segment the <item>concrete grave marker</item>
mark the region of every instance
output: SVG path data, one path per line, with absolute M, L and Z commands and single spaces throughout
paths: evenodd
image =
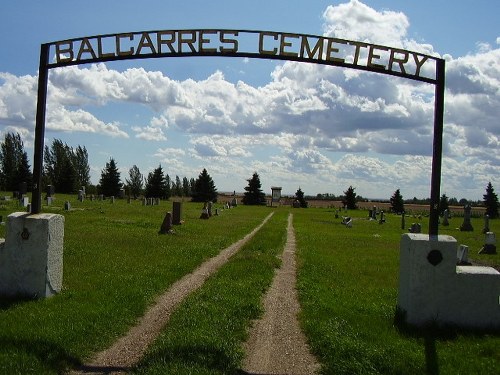
M 482 232 L 484 234 L 485 234 L 490 231 L 489 224 L 489 216 L 490 215 L 486 214 L 484 216 L 484 226 Z
M 496 238 L 494 233 L 492 232 L 487 232 L 485 235 L 485 243 L 484 245 L 479 252 L 479 254 L 496 254 Z
M 473 231 L 473 227 L 471 223 L 471 207 L 470 205 L 466 205 L 465 207 L 464 205 L 464 219 L 463 223 L 460 228 L 460 231 Z
M 172 226 L 172 214 L 171 212 L 167 212 L 164 219 L 160 229 L 159 234 L 171 234 L 173 233 Z
M 172 209 L 173 211 L 173 221 L 172 219 L 173 225 L 181 225 L 182 223 L 182 202 L 176 201 L 175 202 L 174 200 Z
M 21 212 L 16 212 L 8 216 L 7 220 L 5 241 L 0 241 L 0 295 L 13 297 L 18 296 L 26 296 L 32 298 L 40 298 L 49 297 L 61 291 L 63 274 L 63 250 L 64 228 L 64 216 L 53 214 L 37 214 L 33 215 Z
M 449 210 L 447 209 L 445 209 L 443 213 L 443 220 L 442 225 L 445 226 L 449 226 Z

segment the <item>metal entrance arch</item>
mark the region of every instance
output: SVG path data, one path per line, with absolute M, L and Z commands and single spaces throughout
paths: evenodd
M 429 235 L 438 235 L 440 187 L 442 155 L 442 141 L 444 110 L 445 72 L 445 60 L 416 52 L 368 43 L 321 36 L 270 31 L 215 29 L 190 29 L 188 30 L 162 30 L 99 35 L 65 40 L 42 44 L 40 55 L 37 108 L 35 133 L 32 214 L 41 213 L 41 193 L 47 90 L 49 69 L 58 67 L 108 61 L 166 57 L 215 56 L 258 58 L 306 62 L 368 71 L 410 79 L 435 85 L 434 132 L 431 178 Z

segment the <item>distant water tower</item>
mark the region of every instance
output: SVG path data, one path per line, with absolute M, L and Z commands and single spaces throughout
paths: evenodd
M 271 201 L 271 207 L 273 206 L 273 202 L 277 202 L 279 206 L 279 204 L 281 199 L 281 193 L 282 187 L 271 187 L 272 192 Z

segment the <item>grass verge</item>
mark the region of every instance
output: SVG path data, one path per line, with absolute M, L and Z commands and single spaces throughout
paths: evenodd
M 0 299 L 0 373 L 39 374 L 53 374 L 78 364 L 93 353 L 107 347 L 128 329 L 153 301 L 175 281 L 221 250 L 241 238 L 259 224 L 270 211 L 259 208 L 240 206 L 234 209 L 221 211 L 221 215 L 207 220 L 199 220 L 202 205 L 188 202 L 184 204 L 184 225 L 176 226 L 174 235 L 157 235 L 165 213 L 171 210 L 171 202 L 162 202 L 160 206 L 144 206 L 138 201 L 127 204 L 126 200 L 117 200 L 113 205 L 109 201 L 79 202 L 70 196 L 58 196 L 58 200 L 50 207 L 44 207 L 44 212 L 55 212 L 65 215 L 64 267 L 63 293 L 49 299 L 36 301 L 10 300 Z M 19 210 L 15 202 L 2 205 L 4 220 L 8 213 Z M 73 209 L 69 212 L 61 209 L 65 200 L 71 200 Z
M 234 257 L 215 274 L 197 291 L 187 298 L 173 314 L 166 329 L 140 363 L 135 372 L 140 374 L 235 374 L 241 366 L 244 354 L 241 347 L 247 336 L 247 330 L 252 320 L 258 318 L 262 313 L 261 298 L 271 283 L 275 269 L 280 263 L 277 255 L 281 253 L 285 245 L 288 210 L 276 210 L 275 214 L 250 242 L 245 245 Z
M 385 224 L 366 220 L 366 211 L 348 213 L 355 218 L 353 228 L 347 228 L 340 224 L 340 219 L 335 219 L 333 211 L 322 209 L 293 211 L 298 251 L 298 278 L 299 298 L 303 308 L 301 321 L 314 352 L 322 363 L 324 374 L 467 374 L 471 373 L 496 374 L 500 372 L 500 339 L 499 335 L 434 329 L 407 331 L 399 331 L 394 322 L 397 297 L 399 263 L 399 240 L 402 233 L 400 217 L 389 215 Z M 448 229 L 446 234 L 454 235 L 460 243 L 480 248 L 483 234 L 458 232 Z M 499 260 L 493 256 L 487 261 L 495 263 Z M 479 218 L 472 224 L 480 228 Z M 424 218 L 423 229 L 427 225 Z

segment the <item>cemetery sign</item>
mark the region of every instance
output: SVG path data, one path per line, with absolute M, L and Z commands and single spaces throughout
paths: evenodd
M 168 30 L 133 32 L 101 35 L 70 39 L 42 44 L 40 58 L 34 156 L 34 186 L 32 208 L 32 213 L 39 213 L 41 209 L 41 190 L 47 87 L 49 69 L 73 65 L 121 60 L 168 57 L 215 56 L 274 59 L 304 62 L 342 67 L 385 74 L 424 82 L 435 85 L 434 135 L 431 180 L 430 234 L 437 234 L 441 168 L 444 101 L 445 61 L 437 57 L 407 50 L 363 42 L 314 35 L 269 31 L 218 29 L 190 29 L 188 30 Z

